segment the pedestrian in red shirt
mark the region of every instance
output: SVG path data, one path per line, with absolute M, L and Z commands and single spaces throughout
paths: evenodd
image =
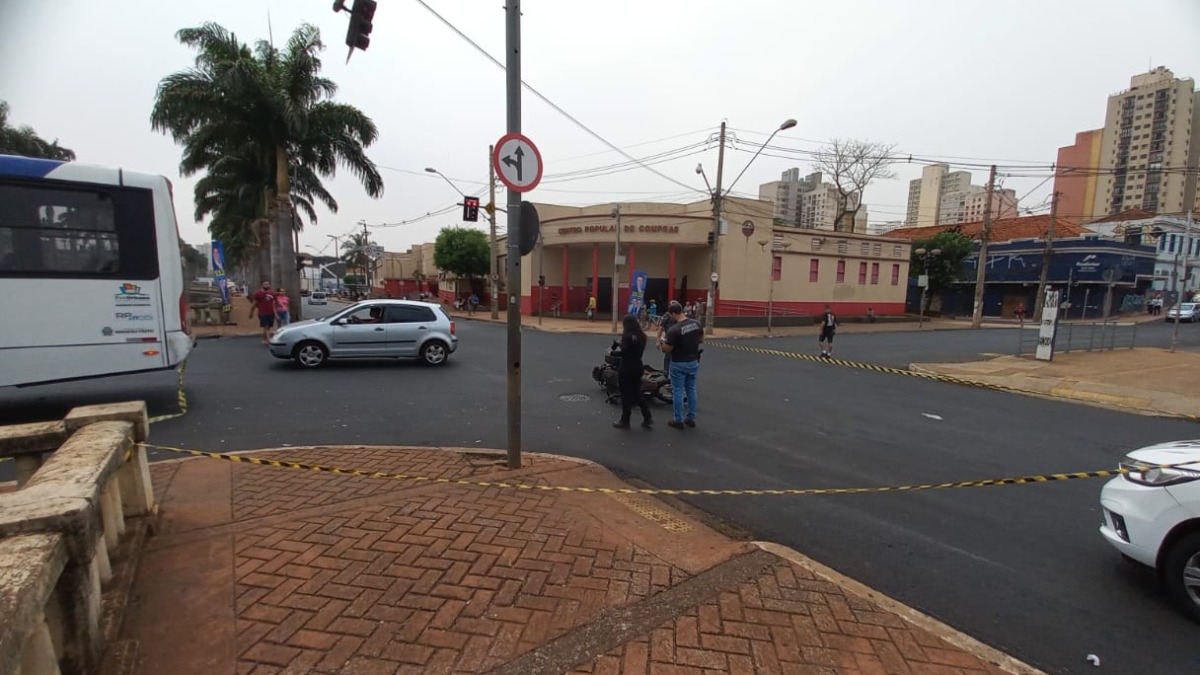
M 252 295 L 252 305 L 250 317 L 257 313 L 263 333 L 263 344 L 268 344 L 271 335 L 271 331 L 276 318 L 276 294 L 271 288 L 270 281 L 263 281 L 261 288 Z

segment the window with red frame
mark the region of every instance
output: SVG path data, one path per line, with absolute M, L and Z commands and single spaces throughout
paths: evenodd
M 859 284 L 866 284 L 867 278 L 867 262 L 860 262 L 859 266 L 858 281 Z
M 845 261 L 838 261 L 837 266 L 836 283 L 840 284 L 844 283 L 845 279 L 845 268 L 846 264 Z
M 811 284 L 819 281 L 819 268 L 820 260 L 813 257 L 810 261 L 809 280 Z
M 879 263 L 871 263 L 871 274 L 870 283 L 874 285 L 878 284 L 879 282 L 880 267 Z
M 900 264 L 892 264 L 891 281 L 891 285 L 895 286 L 899 284 L 900 274 Z
M 780 256 L 773 256 L 772 269 L 772 281 L 781 281 L 782 257 Z

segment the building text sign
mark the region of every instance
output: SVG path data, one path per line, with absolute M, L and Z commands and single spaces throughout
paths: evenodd
M 1048 289 L 1045 292 L 1045 298 L 1039 328 L 1038 340 L 1035 355 L 1037 360 L 1050 361 L 1053 357 L 1054 341 L 1059 313 L 1060 299 L 1060 291 Z
M 598 224 L 596 225 L 570 226 L 559 227 L 557 231 L 559 235 L 566 235 L 600 233 L 610 233 L 615 232 L 615 224 Z M 622 233 L 661 233 L 678 234 L 680 225 L 661 225 L 650 224 L 646 225 L 622 225 Z

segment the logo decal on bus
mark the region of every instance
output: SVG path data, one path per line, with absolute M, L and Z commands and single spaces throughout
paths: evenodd
M 114 314 L 114 318 L 131 321 L 151 321 L 155 319 L 154 314 L 136 314 L 129 312 L 119 312 Z
M 135 284 L 126 282 L 122 284 L 118 287 L 118 293 L 114 296 L 115 306 L 151 306 L 149 295 L 142 292 L 141 287 Z

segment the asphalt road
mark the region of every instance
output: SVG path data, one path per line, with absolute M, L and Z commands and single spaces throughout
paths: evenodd
M 924 380 L 709 347 L 702 362 L 699 427 L 680 432 L 666 427 L 667 407 L 656 404 L 658 428 L 620 432 L 608 426 L 617 411 L 604 403 L 590 374 L 610 339 L 603 336 L 524 331 L 524 448 L 586 457 L 659 487 L 837 487 L 937 482 L 1113 467 L 1127 449 L 1171 439 L 1200 436 L 1197 425 Z M 1108 672 L 1169 673 L 1197 671 L 1196 626 L 1171 608 L 1148 574 L 1124 565 L 1098 534 L 1100 480 L 911 493 L 801 497 L 713 497 L 692 499 L 693 504 L 762 538 L 781 542 L 1015 656 L 1053 672 L 1093 672 L 1085 657 L 1097 653 Z M 403 362 L 339 362 L 310 373 L 271 358 L 255 338 L 202 341 L 188 368 L 189 415 L 153 426 L 152 442 L 210 450 L 238 450 L 287 445 L 348 443 L 502 447 L 505 441 L 504 327 L 459 321 L 462 348 L 440 370 Z M 0 392 L 0 409 L 8 419 L 48 419 L 81 402 L 147 398 L 154 414 L 173 409 L 174 389 L 170 373 Z M 991 351 L 992 332 L 943 332 L 843 336 L 838 356 L 886 355 L 896 363 L 925 360 L 957 350 Z M 583 393 L 591 399 L 572 403 L 559 397 Z

